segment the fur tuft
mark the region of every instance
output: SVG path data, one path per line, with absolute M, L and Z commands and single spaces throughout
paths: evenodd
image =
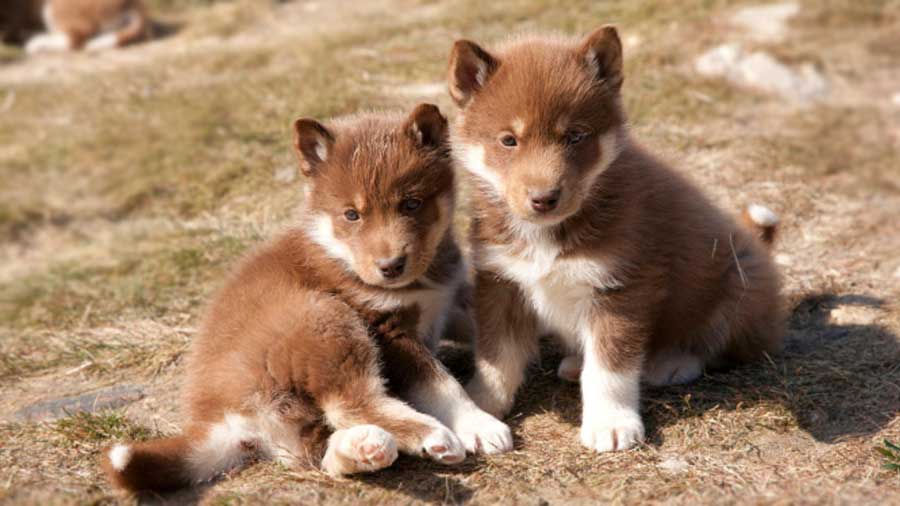
M 777 214 L 766 206 L 756 204 L 752 204 L 744 210 L 743 217 L 746 225 L 757 232 L 756 235 L 767 245 L 771 245 L 774 241 L 779 222 L 779 218 Z

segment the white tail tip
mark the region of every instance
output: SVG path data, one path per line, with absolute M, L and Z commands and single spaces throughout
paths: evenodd
M 132 448 L 126 445 L 117 444 L 109 451 L 108 456 L 113 469 L 120 472 L 124 471 L 131 459 L 132 453 Z
M 763 227 L 771 227 L 777 225 L 779 222 L 779 218 L 777 214 L 769 208 L 762 205 L 753 204 L 748 207 L 747 211 L 752 221 L 757 225 Z

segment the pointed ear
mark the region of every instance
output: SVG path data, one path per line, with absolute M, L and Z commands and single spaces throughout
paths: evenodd
M 464 107 L 475 93 L 482 89 L 499 65 L 499 61 L 475 43 L 467 40 L 457 40 L 454 44 L 450 57 L 449 70 L 449 92 L 458 106 Z
M 605 81 L 617 91 L 621 88 L 623 80 L 623 62 L 622 45 L 615 26 L 605 25 L 595 30 L 582 41 L 579 51 L 592 74 L 600 81 Z
M 446 145 L 448 129 L 448 124 L 446 119 L 441 113 L 438 107 L 432 104 L 422 103 L 417 106 L 412 112 L 404 125 L 404 129 L 419 147 L 430 149 L 440 148 Z
M 307 118 L 303 118 L 294 121 L 294 147 L 298 157 L 300 168 L 304 175 L 309 176 L 314 175 L 330 154 L 334 143 L 334 136 L 323 125 L 315 120 Z

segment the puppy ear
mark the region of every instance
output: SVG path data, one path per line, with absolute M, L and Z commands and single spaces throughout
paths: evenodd
M 404 125 L 404 129 L 417 145 L 424 148 L 433 149 L 440 148 L 446 145 L 448 129 L 448 124 L 447 120 L 441 113 L 439 109 L 436 105 L 425 103 L 421 103 L 412 112 Z
M 451 96 L 458 106 L 464 107 L 475 93 L 482 89 L 499 65 L 499 61 L 475 43 L 467 40 L 457 40 L 454 44 L 450 57 L 449 70 L 449 89 Z
M 622 45 L 615 26 L 605 25 L 594 31 L 585 38 L 580 46 L 579 53 L 583 58 L 588 68 L 598 81 L 605 81 L 617 91 L 621 88 L 623 80 L 623 62 Z
M 329 130 L 315 120 L 307 118 L 302 118 L 294 121 L 294 147 L 298 157 L 300 168 L 304 175 L 309 176 L 315 175 L 317 171 L 330 154 L 334 143 L 334 137 Z

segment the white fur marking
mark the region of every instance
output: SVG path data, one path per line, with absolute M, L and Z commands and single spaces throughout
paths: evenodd
M 27 53 L 32 54 L 41 52 L 60 51 L 67 51 L 71 49 L 71 41 L 67 35 L 59 33 L 46 33 L 32 36 L 27 43 L 25 49 Z
M 109 49 L 117 47 L 119 45 L 118 41 L 118 37 L 116 33 L 107 33 L 95 37 L 88 41 L 88 42 L 85 46 L 85 51 L 96 51 Z
M 109 460 L 114 470 L 118 472 L 123 472 L 132 458 L 132 449 L 129 445 L 116 444 L 108 453 Z
M 459 143 L 455 152 L 459 160 L 468 171 L 477 176 L 488 184 L 491 189 L 498 195 L 502 195 L 505 190 L 505 185 L 502 179 L 495 170 L 487 166 L 485 160 L 485 150 L 484 146 L 476 144 L 465 144 Z
M 192 479 L 198 482 L 205 481 L 213 478 L 219 474 L 242 464 L 246 453 L 244 446 L 246 443 L 261 444 L 261 436 L 251 419 L 234 413 L 226 413 L 223 422 L 213 425 L 205 441 L 199 444 L 189 455 L 187 459 Z
M 344 261 L 348 267 L 352 266 L 354 262 L 354 258 L 352 252 L 348 246 L 335 237 L 333 225 L 331 217 L 325 214 L 317 214 L 313 220 L 311 226 L 307 227 L 309 236 L 318 244 L 324 248 L 327 254 L 333 258 Z
M 640 370 L 625 372 L 613 372 L 598 362 L 597 354 L 593 349 L 592 338 L 586 336 L 584 366 L 581 376 L 581 384 L 583 407 L 581 439 L 583 445 L 600 452 L 628 449 L 643 441 L 644 429 L 639 413 Z
M 763 227 L 771 227 L 776 225 L 779 223 L 779 219 L 776 213 L 767 207 L 757 204 L 753 204 L 748 207 L 748 213 L 752 221 L 757 225 Z
M 316 154 L 321 161 L 325 161 L 328 154 L 324 139 L 318 138 L 315 149 Z

